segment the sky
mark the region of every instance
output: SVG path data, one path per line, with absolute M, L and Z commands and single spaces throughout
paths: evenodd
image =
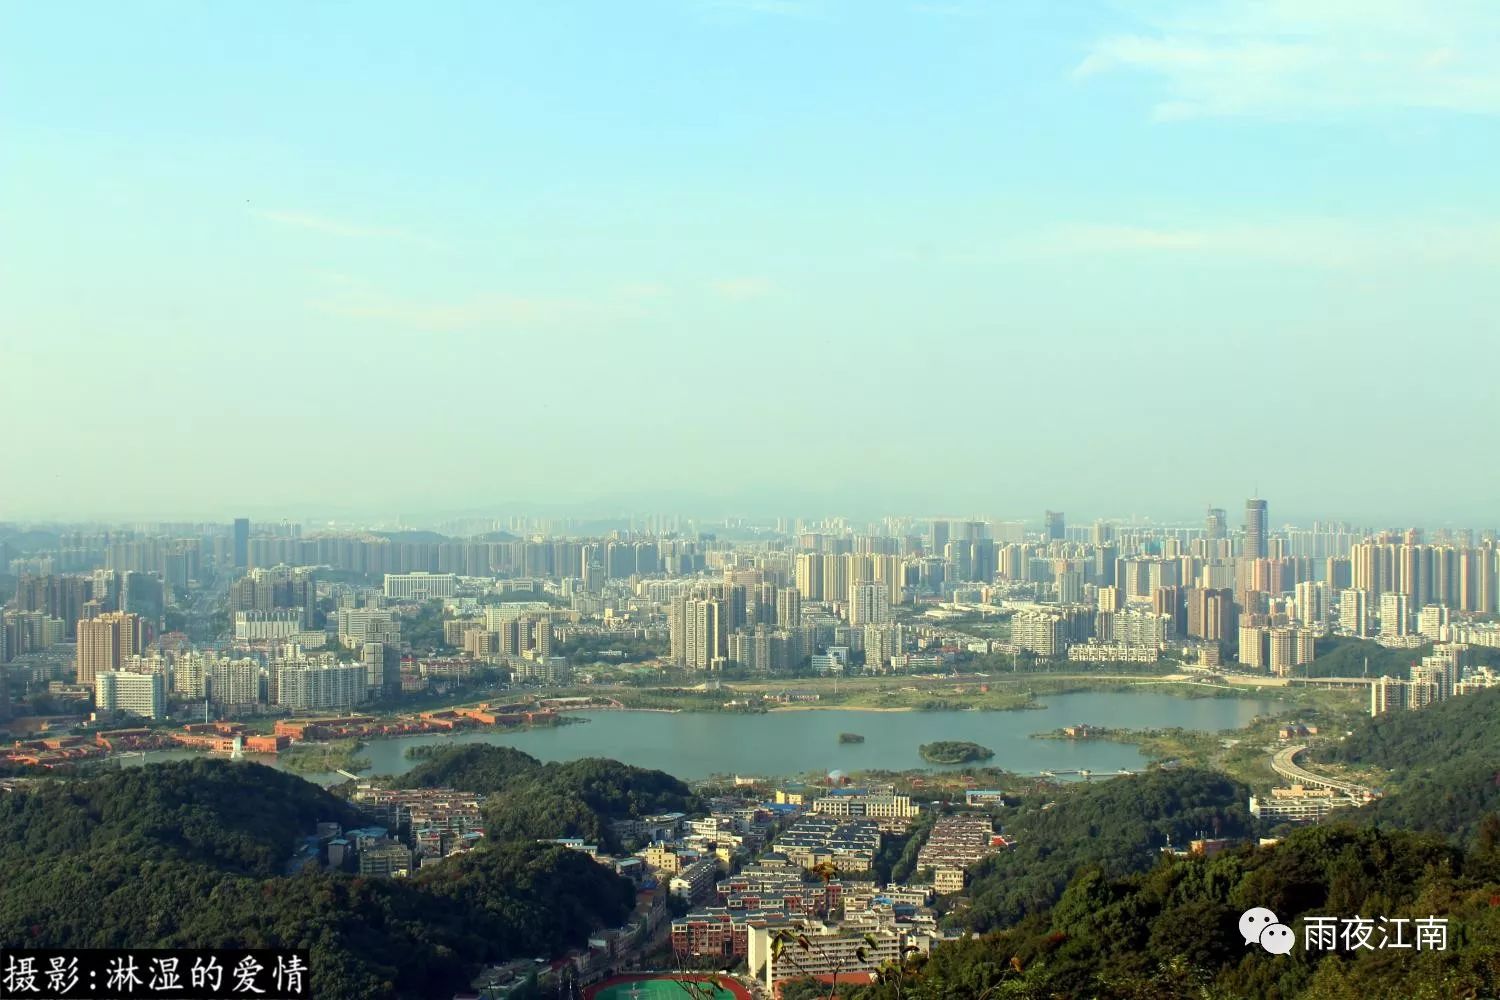
M 1492 454 L 1500 328 L 1500 5 L 1486 0 L 1109 0 L 639 0 L 635 2 L 39 4 L 0 0 L 0 426 L 7 428 L 0 519 L 566 511 L 782 514 L 975 513 L 1000 517 L 1191 516 L 1259 493 L 1284 517 L 1495 526 L 1500 474 Z

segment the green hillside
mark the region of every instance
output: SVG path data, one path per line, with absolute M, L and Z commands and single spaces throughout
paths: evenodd
M 61 947 L 299 947 L 311 950 L 315 994 L 322 1000 L 452 996 L 482 964 L 547 953 L 583 943 L 592 930 L 624 923 L 634 902 L 634 887 L 579 852 L 533 842 L 494 843 L 401 880 L 369 879 L 334 873 L 280 875 L 297 839 L 312 832 L 316 820 L 358 821 L 348 805 L 300 779 L 253 764 L 195 760 L 128 770 L 86 780 L 44 783 L 35 790 L 0 795 L 0 948 L 42 945 Z

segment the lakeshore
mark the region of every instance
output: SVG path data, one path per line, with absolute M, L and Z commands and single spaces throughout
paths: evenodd
M 1185 699 L 1159 693 L 1120 691 L 1057 695 L 1028 713 L 927 711 L 880 712 L 837 708 L 820 711 L 754 713 L 591 711 L 588 724 L 520 730 L 466 730 L 443 736 L 424 735 L 367 739 L 359 754 L 370 759 L 370 768 L 357 770 L 362 775 L 402 774 L 419 762 L 406 754 L 410 746 L 482 743 L 510 746 L 544 760 L 562 761 L 605 756 L 638 766 L 659 769 L 693 781 L 723 774 L 789 775 L 880 770 L 958 772 L 966 765 L 933 765 L 921 759 L 920 745 L 943 740 L 966 740 L 992 749 L 996 755 L 984 765 L 1018 774 L 1088 770 L 1099 775 L 1143 768 L 1153 757 L 1136 744 L 1109 741 L 1044 741 L 1032 739 L 1031 732 L 1082 722 L 1103 725 L 1126 720 L 1143 729 L 1178 728 L 1215 734 L 1242 728 L 1258 717 L 1280 711 L 1276 701 L 1247 699 Z M 864 743 L 840 743 L 840 732 L 862 733 Z M 344 779 L 337 773 L 306 778 L 333 783 Z

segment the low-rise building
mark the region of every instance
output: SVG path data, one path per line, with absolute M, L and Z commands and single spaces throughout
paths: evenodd
M 673 895 L 692 904 L 699 904 L 712 897 L 719 872 L 717 861 L 705 859 L 691 863 L 669 878 L 669 889 Z
M 1357 798 L 1328 788 L 1308 788 L 1299 784 L 1288 787 L 1273 788 L 1268 798 L 1250 797 L 1248 806 L 1252 817 L 1290 822 L 1313 822 L 1320 821 L 1335 809 L 1362 806 L 1368 800 Z

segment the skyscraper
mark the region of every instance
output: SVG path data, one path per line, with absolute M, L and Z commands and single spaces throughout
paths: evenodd
M 1210 540 L 1218 540 L 1227 537 L 1228 529 L 1226 510 L 1219 508 L 1208 508 L 1206 512 L 1205 525 L 1206 537 Z
M 250 523 L 247 518 L 236 518 L 233 523 L 233 556 L 235 568 L 243 569 L 249 565 L 249 535 Z
M 1243 556 L 1247 558 L 1266 558 L 1268 554 L 1267 533 L 1267 503 L 1264 499 L 1253 498 L 1246 501 L 1245 512 L 1245 534 Z
M 1050 541 L 1055 540 L 1059 541 L 1065 539 L 1065 516 L 1063 511 L 1045 511 L 1045 528 L 1044 535 L 1045 539 Z

